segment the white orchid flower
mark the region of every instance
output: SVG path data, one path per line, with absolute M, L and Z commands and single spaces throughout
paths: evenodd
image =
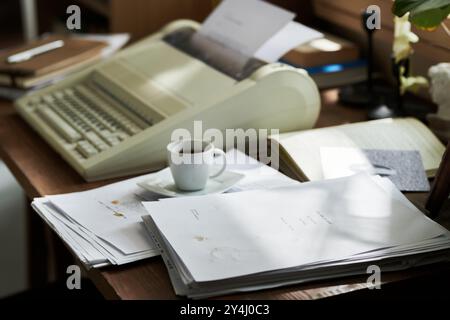
M 400 88 L 402 96 L 406 91 L 415 92 L 417 92 L 420 88 L 427 87 L 429 83 L 428 84 L 428 80 L 424 77 L 420 76 L 412 77 L 407 77 L 401 76 L 401 84 Z
M 415 43 L 419 41 L 419 37 L 411 31 L 411 24 L 408 20 L 409 12 L 402 17 L 394 17 L 395 27 L 394 34 L 393 51 L 396 63 L 409 57 L 412 54 L 413 50 L 410 43 Z

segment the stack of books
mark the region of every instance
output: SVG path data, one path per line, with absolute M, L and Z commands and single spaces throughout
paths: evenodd
M 128 42 L 129 38 L 129 34 L 103 35 L 83 35 L 67 36 L 51 35 L 25 45 L 7 50 L 2 51 L 0 55 L 0 97 L 12 100 L 16 99 L 26 94 L 54 83 L 62 79 L 70 74 L 83 69 L 116 52 Z M 14 61 L 15 57 L 25 56 L 30 53 L 29 57 L 25 59 Z M 55 45 L 53 49 L 43 49 L 41 53 L 35 54 L 39 50 L 51 45 Z
M 324 32 L 324 37 L 319 39 L 315 39 L 305 44 L 302 44 L 293 49 L 283 56 L 282 61 L 297 67 L 306 69 L 320 89 L 335 87 L 361 82 L 367 80 L 367 62 L 359 57 L 359 49 L 357 45 L 350 41 Z

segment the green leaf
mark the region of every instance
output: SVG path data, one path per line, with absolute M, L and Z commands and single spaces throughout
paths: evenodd
M 396 0 L 391 11 L 396 15 L 400 17 L 409 12 L 410 13 L 409 20 L 418 27 L 430 29 L 436 28 L 441 22 L 447 18 L 450 13 L 450 0 Z
M 393 14 L 394 14 L 399 17 L 403 16 L 419 5 L 425 1 L 419 0 L 395 0 L 392 9 Z

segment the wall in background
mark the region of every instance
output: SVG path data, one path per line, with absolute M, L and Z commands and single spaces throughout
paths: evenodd
M 381 30 L 375 32 L 374 39 L 374 55 L 377 64 L 385 76 L 391 76 L 391 62 L 390 58 L 392 50 L 394 24 L 393 20 L 394 16 L 391 12 L 392 0 L 312 0 L 314 7 L 315 14 L 321 19 L 331 32 L 338 33 L 351 39 L 359 43 L 364 47 L 366 44 L 366 38 L 364 30 L 362 29 L 361 12 L 366 9 L 369 5 L 376 4 L 381 8 L 381 21 L 382 25 Z M 419 43 L 412 45 L 415 51 L 411 60 L 411 66 L 414 74 L 426 76 L 429 67 L 437 63 L 450 61 L 450 38 L 441 27 L 432 32 L 423 31 L 413 27 L 413 31 L 418 35 L 420 39 Z
M 26 256 L 26 223 L 25 218 L 26 212 L 24 196 L 20 187 L 2 161 L 0 161 L 0 298 L 25 290 L 27 285 L 26 272 L 27 265 Z
M 21 20 L 20 1 L 16 0 L 1 0 L 0 3 L 0 49 L 9 47 L 10 46 L 17 45 L 22 39 L 22 27 Z
M 217 3 L 217 0 L 114 0 L 37 0 L 40 30 L 40 33 L 51 31 L 56 21 L 60 23 L 67 18 L 66 9 L 68 5 L 75 4 L 80 6 L 82 11 L 82 32 L 87 32 L 91 33 L 100 32 L 110 32 L 114 33 L 127 32 L 132 34 L 132 40 L 137 40 L 153 33 L 169 22 L 178 19 L 191 19 L 201 22 L 208 15 Z
M 178 19 L 193 19 L 201 23 L 222 0 L 115 0 L 37 0 L 39 32 L 44 33 L 59 30 L 59 26 L 65 27 L 65 20 L 67 16 L 65 11 L 68 5 L 73 4 L 81 5 L 82 11 L 82 32 L 96 33 L 117 32 L 128 32 L 132 34 L 132 39 L 137 40 L 158 30 L 169 22 Z M 269 0 L 270 2 L 297 13 L 298 20 L 310 25 L 314 25 L 314 19 L 311 0 Z

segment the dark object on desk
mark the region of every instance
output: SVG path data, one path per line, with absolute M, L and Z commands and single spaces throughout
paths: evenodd
M 426 208 L 430 213 L 431 217 L 437 217 L 445 202 L 449 198 L 450 194 L 450 144 L 449 144 L 446 151 L 444 155 L 439 169 L 438 170 L 431 192 L 427 200 L 426 204 Z
M 366 21 L 371 16 L 364 12 L 362 14 L 362 26 L 367 35 L 367 43 L 368 49 L 366 54 L 368 63 L 367 74 L 367 81 L 362 83 L 342 88 L 339 93 L 339 101 L 344 104 L 349 105 L 368 108 L 368 119 L 371 120 L 390 118 L 400 116 L 413 116 L 425 122 L 427 112 L 429 112 L 427 105 L 416 101 L 416 99 L 410 99 L 401 94 L 400 89 L 400 68 L 405 68 L 405 75 L 409 74 L 409 59 L 403 60 L 397 63 L 392 57 L 392 69 L 395 79 L 395 88 L 381 83 L 375 83 L 373 54 L 374 50 L 373 37 L 375 29 L 368 29 Z
M 364 107 L 372 110 L 369 115 L 369 119 L 387 118 L 391 114 L 387 105 L 387 101 L 391 100 L 392 90 L 387 86 L 381 83 L 375 84 L 374 77 L 373 44 L 373 36 L 375 29 L 368 28 L 367 20 L 371 17 L 366 11 L 363 11 L 361 16 L 362 28 L 366 31 L 367 39 L 367 50 L 366 54 L 367 58 L 367 80 L 364 82 L 341 88 L 339 95 L 339 99 L 342 103 L 360 107 Z
M 372 165 L 376 167 L 382 166 L 393 170 L 395 174 L 386 175 L 395 185 L 400 191 L 407 192 L 430 192 L 430 187 L 420 154 L 418 151 L 403 150 L 377 150 L 373 149 L 371 150 L 363 150 Z
M 357 60 L 351 62 L 339 64 L 333 64 L 309 68 L 304 68 L 308 72 L 310 76 L 315 82 L 319 89 L 323 90 L 361 82 L 366 79 L 367 69 L 367 64 L 365 60 Z
M 426 119 L 426 114 L 429 110 L 427 104 L 421 103 L 416 99 L 406 99 L 405 94 L 407 93 L 401 90 L 402 82 L 401 77 L 410 77 L 410 59 L 408 58 L 396 61 L 395 57 L 391 57 L 392 71 L 395 79 L 394 96 L 395 98 L 390 101 L 384 101 L 387 102 L 374 107 L 369 111 L 368 118 L 373 120 L 396 117 L 403 117 L 410 116 L 415 117 L 423 121 Z
M 409 69 L 409 60 L 404 60 L 397 63 L 395 62 L 395 58 L 392 58 L 392 69 L 396 80 L 396 91 L 395 98 L 392 103 L 389 103 L 385 100 L 378 104 L 374 104 L 374 99 L 372 94 L 372 104 L 368 113 L 368 118 L 371 120 L 390 118 L 404 115 L 404 112 L 402 110 L 403 99 L 400 91 L 400 74 L 399 70 L 403 67 Z
M 367 90 L 367 82 L 366 81 L 355 84 L 343 87 L 339 89 L 339 99 L 340 103 L 354 107 L 361 108 L 367 108 L 370 104 L 370 95 Z M 393 99 L 393 93 L 391 88 L 386 84 L 380 80 L 378 76 L 373 76 L 372 88 L 374 95 L 381 103 L 385 103 Z
M 368 97 L 369 101 L 368 105 L 369 109 L 368 114 L 368 119 L 371 120 L 381 119 L 395 117 L 397 114 L 394 108 L 390 108 L 383 95 L 381 100 L 376 98 L 375 93 L 373 89 L 373 64 L 374 66 L 373 57 L 373 34 L 375 31 L 374 27 L 373 29 L 368 28 L 368 21 L 370 17 L 370 13 L 364 12 L 362 16 L 363 26 L 366 31 L 368 38 L 368 52 L 367 52 L 369 63 L 368 75 L 367 88 Z

